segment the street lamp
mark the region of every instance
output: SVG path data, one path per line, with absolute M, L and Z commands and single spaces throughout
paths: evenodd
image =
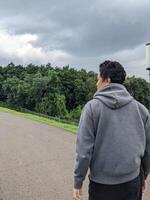
M 147 43 L 146 46 L 146 66 L 147 68 L 145 69 L 149 71 L 149 84 L 150 82 L 150 43 Z
M 148 82 L 149 86 L 149 99 L 150 97 L 150 43 L 147 43 L 146 46 L 146 66 L 147 68 L 145 69 L 149 71 L 149 84 Z M 149 112 L 150 110 L 150 98 L 149 100 Z

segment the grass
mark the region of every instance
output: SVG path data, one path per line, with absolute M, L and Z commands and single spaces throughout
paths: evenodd
M 78 127 L 75 125 L 73 125 L 65 123 L 60 122 L 53 120 L 47 118 L 32 114 L 28 113 L 19 112 L 15 110 L 9 109 L 4 107 L 0 107 L 0 111 L 8 112 L 16 115 L 22 116 L 26 118 L 34 120 L 40 122 L 53 126 L 60 128 L 61 128 L 68 131 L 73 133 L 77 133 Z

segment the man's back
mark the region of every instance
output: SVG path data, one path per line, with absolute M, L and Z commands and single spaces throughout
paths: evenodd
M 141 163 L 141 159 L 144 155 L 146 142 L 146 138 L 145 127 L 147 122 L 148 113 L 147 109 L 141 104 L 131 97 L 123 85 L 119 84 L 111 84 L 95 94 L 93 100 L 89 101 L 85 106 L 83 111 L 80 123 L 78 136 L 77 141 L 77 146 L 80 145 L 81 140 L 83 135 L 87 138 L 78 149 L 78 158 L 80 165 L 75 172 L 79 179 L 79 174 L 82 174 L 87 157 L 87 156 L 91 157 L 90 160 L 90 179 L 96 182 L 106 184 L 117 184 L 132 180 L 134 178 L 139 175 Z M 90 141 L 86 135 L 86 134 L 90 134 L 86 131 L 91 131 Z M 83 121 L 86 117 L 88 121 Z M 86 160 L 82 159 L 85 155 Z M 80 159 L 84 161 L 82 163 Z M 91 149 L 91 144 L 93 146 Z M 150 138 L 147 139 L 150 141 Z M 90 151 L 87 150 L 90 148 Z M 83 153 L 86 152 L 86 155 Z
M 145 147 L 146 143 L 145 126 L 148 114 L 148 112 L 145 107 L 132 98 L 123 85 L 117 84 L 111 84 L 105 88 L 101 91 L 96 93 L 93 100 L 90 102 L 91 106 L 91 110 L 93 114 L 93 122 L 96 129 L 95 134 L 95 143 L 93 151 L 92 159 L 90 167 L 91 169 L 91 174 L 90 178 L 94 181 L 105 184 L 116 184 L 125 182 L 131 180 L 136 177 L 139 173 L 141 163 L 141 159 L 144 155 Z

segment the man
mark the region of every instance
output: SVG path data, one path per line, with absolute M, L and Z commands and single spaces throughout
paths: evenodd
M 142 192 L 146 190 L 146 179 L 150 171 L 150 116 L 148 110 L 131 96 L 123 85 L 126 75 L 125 70 L 119 62 L 106 61 L 99 66 L 99 72 L 97 84 L 97 91 L 92 100 L 85 105 L 81 115 L 76 143 L 76 158 L 74 174 L 74 179 L 73 200 L 82 200 L 82 190 L 83 182 L 87 173 L 88 169 L 90 169 L 89 178 L 89 200 L 138 200 L 142 199 Z

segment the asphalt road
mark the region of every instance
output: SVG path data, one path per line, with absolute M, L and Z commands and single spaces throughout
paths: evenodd
M 66 131 L 41 123 L 12 114 L 3 112 L 0 112 L 0 200 L 72 200 L 73 174 L 75 148 L 75 144 L 76 136 Z M 87 200 L 88 178 L 85 179 L 83 190 L 83 200 Z M 150 190 L 149 188 L 145 195 L 144 200 L 150 200 Z

